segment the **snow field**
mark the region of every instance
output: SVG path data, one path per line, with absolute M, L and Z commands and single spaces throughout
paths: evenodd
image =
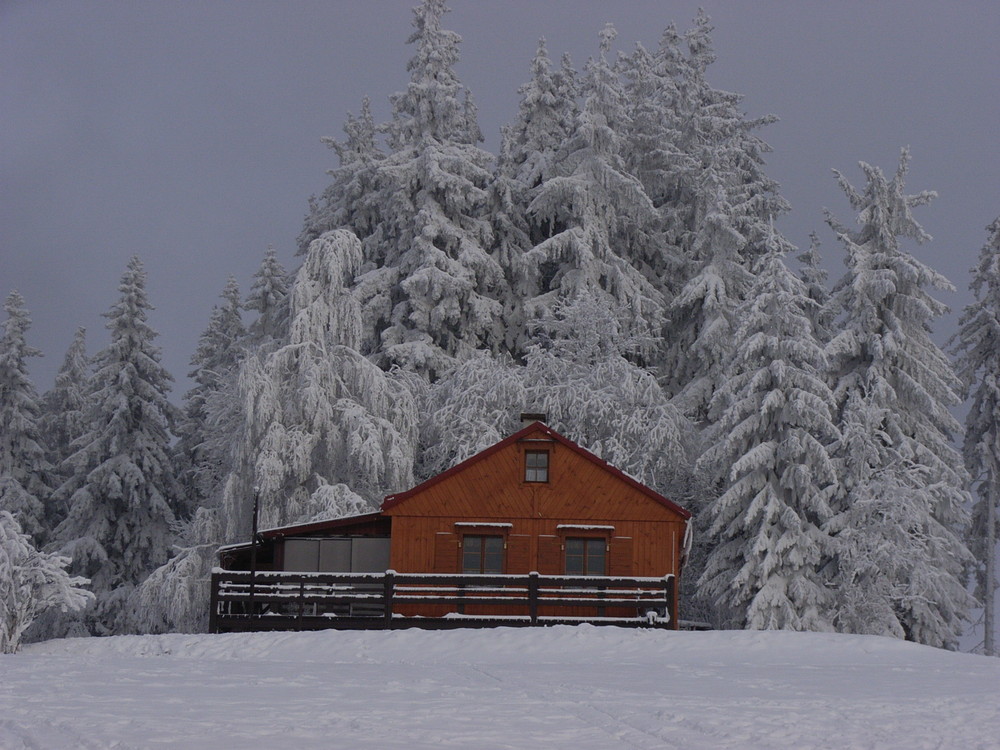
M 0 747 L 9 750 L 44 748 L 272 748 L 571 748 L 578 750 L 625 748 L 1000 748 L 1000 660 L 949 652 L 884 638 L 789 632 L 670 632 L 586 626 L 453 631 L 340 632 L 140 636 L 60 640 L 27 646 L 21 654 L 0 657 Z

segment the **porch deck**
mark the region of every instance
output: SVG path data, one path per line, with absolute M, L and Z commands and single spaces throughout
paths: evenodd
M 363 573 L 238 572 L 217 570 L 212 575 L 210 632 L 278 630 L 442 628 L 549 625 L 586 623 L 632 627 L 678 628 L 674 603 L 674 577 L 635 577 L 508 575 Z

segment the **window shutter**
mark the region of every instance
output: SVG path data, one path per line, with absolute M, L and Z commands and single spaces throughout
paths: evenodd
M 633 539 L 630 537 L 613 537 L 609 543 L 609 575 L 616 576 L 633 576 Z
M 532 571 L 530 556 L 530 543 L 531 537 L 527 535 L 509 535 L 507 539 L 507 563 L 506 572 L 510 574 L 526 574 Z
M 544 575 L 560 575 L 563 571 L 563 564 L 561 538 L 556 536 L 548 536 L 542 535 L 538 537 L 538 555 L 537 562 L 538 572 Z
M 458 538 L 456 534 L 444 532 L 440 532 L 435 535 L 434 564 L 434 573 L 453 573 L 458 572 Z

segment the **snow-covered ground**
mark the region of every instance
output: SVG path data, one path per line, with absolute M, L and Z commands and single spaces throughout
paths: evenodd
M 775 632 L 670 632 L 581 626 L 444 632 L 340 632 L 124 637 L 62 640 L 27 646 L 20 655 L 0 656 L 0 748 L 290 748 L 571 748 L 575 750 L 627 748 L 961 748 L 1000 748 L 1000 659 L 958 654 L 883 638 Z

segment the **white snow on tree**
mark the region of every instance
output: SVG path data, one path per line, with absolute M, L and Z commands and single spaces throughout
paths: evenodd
M 525 257 L 525 268 L 536 295 L 524 303 L 526 319 L 535 326 L 549 317 L 559 304 L 583 297 L 602 296 L 613 311 L 624 334 L 642 343 L 631 356 L 649 356 L 663 323 L 663 300 L 644 273 L 644 250 L 653 242 L 656 214 L 639 181 L 627 172 L 624 159 L 625 139 L 619 134 L 629 128 L 621 83 L 607 59 L 616 32 L 607 26 L 601 34 L 600 55 L 588 62 L 584 104 L 570 135 L 557 156 L 552 176 L 538 187 L 528 209 L 532 223 L 549 228 L 552 234 L 537 244 Z
M 551 426 L 626 473 L 683 504 L 690 492 L 692 464 L 697 440 L 690 422 L 673 406 L 651 372 L 633 363 L 628 356 L 640 344 L 623 331 L 616 313 L 601 299 L 583 298 L 558 307 L 545 326 L 553 337 L 529 350 L 524 373 L 527 411 L 545 413 Z
M 878 168 L 862 163 L 868 186 L 860 193 L 838 172 L 837 177 L 858 216 L 858 228 L 852 231 L 829 216 L 828 221 L 845 247 L 848 272 L 834 289 L 835 303 L 842 312 L 836 322 L 838 333 L 829 346 L 843 431 L 847 432 L 848 401 L 863 399 L 869 411 L 882 416 L 867 428 L 881 436 L 871 477 L 878 482 L 878 503 L 892 503 L 891 523 L 872 524 L 871 514 L 860 507 L 852 489 L 846 483 L 836 500 L 830 529 L 837 534 L 842 562 L 857 552 L 851 535 L 882 535 L 869 546 L 899 561 L 871 591 L 861 591 L 851 564 L 842 565 L 836 584 L 843 595 L 868 597 L 871 608 L 892 613 L 900 632 L 887 617 L 868 626 L 902 633 L 908 639 L 935 646 L 954 646 L 972 599 L 963 586 L 964 570 L 972 558 L 962 539 L 968 519 L 967 472 L 953 441 L 962 428 L 949 410 L 960 402 L 961 383 L 945 354 L 931 341 L 932 322 L 946 311 L 945 305 L 932 297 L 927 288 L 953 289 L 949 281 L 904 250 L 901 239 L 923 242 L 931 238 L 912 217 L 911 208 L 930 202 L 933 192 L 906 195 L 903 188 L 910 156 L 904 148 L 896 174 L 889 181 Z M 849 461 L 850 444 L 845 440 L 837 458 Z M 853 627 L 849 618 L 838 625 L 846 630 Z
M 520 408 L 528 402 L 524 371 L 507 356 L 494 357 L 487 352 L 481 352 L 458 364 L 433 384 L 421 411 L 423 415 L 420 431 L 420 478 L 428 478 L 444 471 L 512 434 L 519 426 L 517 420 Z
M 812 303 L 809 313 L 812 320 L 817 339 L 824 345 L 833 337 L 832 325 L 835 311 L 831 303 L 831 296 L 827 286 L 828 272 L 821 265 L 822 259 L 819 251 L 820 241 L 816 233 L 810 233 L 810 248 L 797 256 L 800 266 L 799 277 L 806 286 L 808 296 Z
M 517 420 L 520 410 L 545 413 L 548 424 L 621 470 L 681 503 L 690 491 L 696 439 L 692 425 L 670 403 L 653 374 L 628 360 L 629 338 L 621 333 L 616 315 L 601 301 L 584 299 L 558 306 L 552 319 L 544 321 L 546 329 L 557 337 L 529 349 L 525 366 L 504 357 L 496 358 L 485 352 L 461 362 L 432 385 L 424 405 L 425 416 L 421 424 L 421 476 L 425 478 L 445 470 L 513 433 L 520 426 Z
M 414 32 L 408 41 L 417 47 L 408 67 L 412 77 L 406 90 L 392 96 L 393 120 L 386 126 L 391 153 L 378 163 L 378 192 L 374 197 L 381 209 L 376 246 L 366 245 L 366 259 L 376 265 L 359 279 L 367 332 L 364 353 L 373 353 L 384 367 L 394 364 L 432 378 L 449 367 L 453 358 L 463 358 L 479 348 L 498 350 L 503 340 L 502 313 L 504 274 L 490 253 L 493 232 L 485 211 L 493 157 L 475 144 L 482 140 L 472 99 L 455 74 L 460 36 L 441 27 L 441 18 L 446 9 L 443 0 L 426 0 L 414 10 Z
M 40 614 L 51 609 L 70 611 L 82 609 L 93 599 L 93 594 L 80 587 L 88 583 L 87 579 L 69 575 L 66 570 L 70 559 L 59 555 L 38 551 L 10 512 L 0 508 L 0 654 L 17 653 L 25 632 Z
M 694 28 L 685 34 L 689 54 L 681 58 L 677 53 L 675 35 L 667 34 L 661 47 L 667 71 L 677 76 L 680 140 L 674 147 L 681 155 L 672 171 L 673 199 L 661 208 L 669 243 L 677 248 L 683 268 L 670 286 L 677 291 L 670 307 L 665 335 L 667 349 L 663 364 L 664 384 L 689 416 L 699 422 L 714 421 L 708 406 L 723 376 L 721 369 L 730 357 L 735 325 L 732 316 L 751 288 L 753 264 L 767 249 L 774 219 L 789 209 L 778 193 L 778 185 L 763 172 L 763 154 L 771 149 L 755 132 L 776 119 L 770 116 L 749 121 L 739 109 L 741 96 L 711 88 L 704 75 L 715 58 L 710 37 L 712 28 L 705 13 L 699 13 Z
M 914 634 L 907 616 L 912 609 L 930 620 L 938 603 L 954 596 L 954 570 L 942 570 L 931 553 L 940 538 L 947 539 L 950 533 L 930 517 L 926 503 L 927 473 L 899 453 L 881 427 L 890 415 L 877 396 L 862 388 L 850 392 L 842 418 L 842 441 L 836 449 L 842 501 L 848 509 L 833 518 L 827 528 L 835 535 L 837 554 L 836 577 L 838 600 L 835 625 L 841 631 L 913 639 L 939 646 L 953 646 L 954 633 L 948 638 Z M 914 498 L 925 505 L 914 510 Z
M 42 353 L 27 344 L 25 336 L 31 322 L 22 297 L 17 291 L 11 291 L 4 304 L 6 318 L 0 343 L 0 456 L 0 509 L 13 513 L 24 530 L 39 544 L 44 538 L 47 518 L 45 508 L 51 493 L 49 478 L 51 470 L 40 428 L 40 408 L 38 395 L 28 373 L 27 360 Z
M 668 302 L 678 292 L 685 269 L 677 239 L 684 233 L 677 228 L 683 224 L 686 207 L 681 203 L 689 197 L 683 188 L 700 166 L 694 155 L 685 151 L 685 133 L 690 117 L 680 86 L 684 81 L 686 61 L 679 48 L 681 39 L 674 26 L 670 25 L 663 33 L 657 50 L 651 54 L 639 43 L 633 53 L 620 57 L 618 66 L 624 79 L 629 119 L 625 155 L 627 168 L 641 183 L 657 214 L 656 239 L 642 248 L 644 269 L 650 280 Z
M 510 295 L 505 304 L 506 348 L 517 356 L 522 355 L 527 345 L 528 334 L 524 303 L 539 295 L 539 275 L 526 255 L 531 248 L 559 231 L 548 219 L 539 219 L 528 212 L 528 207 L 543 185 L 555 174 L 555 162 L 560 149 L 573 130 L 577 111 L 575 97 L 575 80 L 572 69 L 553 73 L 543 38 L 539 43 L 531 65 L 532 78 L 519 89 L 520 103 L 516 121 L 502 129 L 501 149 L 494 178 L 490 188 L 490 212 L 494 226 L 495 256 L 506 274 Z
M 231 437 L 224 423 L 221 435 L 213 416 L 219 416 L 219 399 L 226 399 L 235 384 L 237 368 L 244 355 L 247 332 L 241 317 L 242 304 L 239 287 L 235 279 L 230 276 L 222 293 L 223 305 L 212 310 L 208 326 L 202 334 L 191 363 L 194 368 L 188 375 L 196 385 L 186 393 L 183 417 L 177 431 L 180 438 L 174 448 L 183 496 L 176 509 L 179 518 L 190 518 L 199 507 L 211 504 L 216 498 L 228 469 L 227 461 Z
M 274 248 L 268 248 L 260 267 L 254 275 L 250 292 L 243 306 L 247 310 L 256 311 L 256 317 L 251 323 L 248 331 L 254 343 L 260 345 L 283 338 L 287 332 L 288 300 L 288 282 L 286 272 L 278 259 Z
M 160 351 L 153 343 L 157 334 L 146 321 L 150 306 L 145 289 L 146 276 L 139 258 L 132 257 L 119 285 L 120 299 L 106 314 L 111 343 L 96 356 L 87 431 L 77 442 L 77 450 L 68 460 L 75 473 L 59 490 L 68 500 L 68 516 L 54 531 L 55 549 L 72 558 L 71 572 L 90 578 L 97 600 L 83 615 L 85 627 L 94 635 L 114 632 L 118 615 L 131 590 L 168 557 L 174 517 L 171 508 L 179 492 L 168 453 L 175 410 L 167 398 L 171 377 L 160 363 Z
M 349 114 L 343 130 L 347 138 L 342 141 L 327 137 L 321 140 L 337 153 L 340 162 L 338 168 L 327 171 L 333 180 L 319 199 L 312 199 L 303 230 L 298 238 L 299 254 L 304 255 L 312 241 L 328 231 L 339 228 L 348 228 L 365 243 L 379 225 L 381 211 L 377 199 L 378 164 L 385 156 L 378 144 L 379 128 L 372 117 L 370 100 L 365 96 L 359 118 Z
M 694 276 L 685 284 L 671 305 L 671 317 L 666 336 L 669 352 L 667 360 L 672 371 L 666 381 L 676 390 L 677 403 L 695 422 L 712 423 L 719 416 L 711 410 L 713 395 L 725 382 L 725 364 L 730 360 L 737 326 L 736 313 L 741 303 L 746 299 L 753 284 L 753 275 L 740 255 L 746 239 L 732 224 L 732 206 L 725 201 L 724 191 L 720 188 L 716 193 L 716 202 L 705 215 L 694 251 L 705 259 Z
M 776 241 L 772 252 L 763 258 L 747 300 L 737 310 L 736 349 L 727 367 L 725 380 L 713 397 L 713 407 L 722 414 L 706 436 L 710 446 L 698 461 L 698 470 L 720 482 L 721 493 L 702 514 L 710 551 L 699 584 L 731 618 L 731 625 L 756 629 L 831 630 L 834 604 L 821 569 L 832 556 L 832 542 L 824 527 L 831 515 L 829 501 L 837 479 L 827 448 L 840 436 L 833 422 L 836 404 L 824 378 L 826 359 L 814 333 L 807 289 L 784 265 L 782 244 Z
M 261 528 L 373 510 L 383 495 L 411 485 L 417 417 L 412 397 L 393 373 L 386 373 L 359 353 L 362 325 L 359 301 L 351 289 L 362 261 L 361 243 L 347 230 L 335 230 L 314 240 L 292 287 L 290 337 L 285 346 L 249 357 L 241 367 L 239 386 L 243 405 L 241 429 L 237 437 L 232 471 L 226 485 L 221 524 L 226 542 L 249 538 L 254 493 L 259 495 Z
M 74 451 L 73 444 L 85 433 L 91 372 L 90 361 L 86 354 L 85 328 L 80 327 L 76 332 L 55 379 L 53 387 L 43 395 L 40 424 L 56 479 L 52 486 L 57 486 L 70 477 L 71 467 L 63 465 Z M 53 529 L 65 516 L 67 508 L 58 507 L 54 499 L 47 508 L 48 526 Z
M 966 307 L 961 318 L 956 344 L 959 355 L 958 369 L 972 400 L 965 424 L 964 458 L 976 494 L 968 543 L 975 558 L 977 594 L 984 606 L 984 635 L 983 650 L 986 655 L 997 656 L 995 613 L 997 581 L 996 565 L 998 533 L 1000 529 L 1000 217 L 987 228 L 989 239 L 981 251 L 977 265 L 972 269 L 973 277 L 971 287 L 975 300 Z

